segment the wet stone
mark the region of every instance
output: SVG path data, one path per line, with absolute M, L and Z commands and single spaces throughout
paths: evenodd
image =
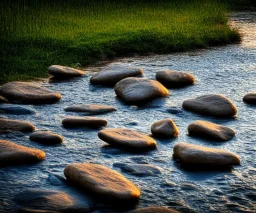
M 179 132 L 178 128 L 172 119 L 165 119 L 156 122 L 152 124 L 151 129 L 151 133 L 152 131 L 153 136 L 167 138 L 171 138 L 178 137 Z
M 127 212 L 129 213 L 179 213 L 178 211 L 165 207 L 148 207 L 146 208 L 142 208 L 136 209 L 132 211 Z
M 0 113 L 10 114 L 17 115 L 24 115 L 37 114 L 35 113 L 37 112 L 32 109 L 28 107 L 14 106 L 10 104 L 4 104 L 6 105 L 1 105 L 0 108 Z
M 118 110 L 114 107 L 112 106 L 100 105 L 86 104 L 82 104 L 80 105 L 75 105 L 65 108 L 65 111 L 70 112 L 76 112 L 90 114 L 102 114 L 110 112 L 116 111 Z
M 53 76 L 55 77 L 53 78 L 58 78 L 62 79 L 67 78 L 79 77 L 83 75 L 84 75 L 84 71 L 83 71 L 69 67 L 65 66 L 55 65 L 53 65 L 48 68 L 48 70 L 49 74 Z
M 62 142 L 63 141 L 63 137 L 62 136 L 52 132 L 48 131 L 37 131 L 33 133 L 30 136 L 30 140 L 33 141 L 46 145 L 58 144 Z
M 256 92 L 254 92 L 246 94 L 243 98 L 243 101 L 248 104 L 251 104 L 256 105 Z
M 107 123 L 108 123 L 106 119 L 94 117 L 85 116 L 81 117 L 75 116 L 71 116 L 64 119 L 63 119 L 62 123 L 65 128 L 76 128 L 80 127 L 97 128 L 102 127 L 107 125 Z
M 0 118 L 0 133 L 4 133 L 15 132 L 33 132 L 35 130 L 35 126 L 32 123 L 24 121 L 8 119 L 6 118 Z

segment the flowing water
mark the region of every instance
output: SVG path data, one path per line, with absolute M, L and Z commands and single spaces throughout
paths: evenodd
M 24 145 L 39 148 L 45 151 L 47 155 L 46 160 L 38 164 L 26 166 L 0 168 L 0 212 L 14 212 L 18 206 L 13 200 L 15 195 L 29 188 L 61 189 L 61 184 L 56 184 L 55 175 L 63 176 L 63 170 L 68 164 L 76 162 L 97 162 L 112 168 L 114 163 L 149 163 L 161 168 L 162 174 L 154 177 L 138 177 L 122 173 L 141 189 L 142 195 L 136 207 L 159 206 L 168 206 L 184 212 L 256 212 L 256 108 L 243 103 L 242 99 L 245 94 L 256 90 L 256 12 L 253 13 L 236 13 L 230 19 L 231 25 L 240 29 L 243 35 L 243 42 L 239 44 L 174 54 L 143 57 L 127 58 L 113 62 L 113 64 L 119 64 L 137 66 L 145 69 L 145 78 L 154 79 L 156 71 L 169 69 L 187 71 L 193 74 L 197 80 L 194 86 L 181 89 L 170 90 L 171 96 L 160 101 L 154 101 L 146 106 L 138 108 L 123 104 L 115 96 L 114 89 L 90 85 L 89 80 L 91 73 L 84 77 L 65 82 L 54 83 L 44 82 L 38 83 L 61 93 L 63 98 L 60 102 L 53 105 L 30 106 L 38 112 L 34 115 L 5 115 L 10 118 L 30 121 L 39 129 L 49 130 L 61 134 L 65 139 L 63 145 L 53 146 L 44 146 L 30 141 L 28 134 L 15 133 L 0 136 L 2 138 Z M 177 139 L 163 140 L 157 140 L 158 144 L 157 150 L 141 154 L 132 154 L 117 149 L 104 147 L 105 143 L 97 137 L 97 130 L 83 129 L 69 130 L 62 127 L 61 122 L 66 116 L 75 114 L 65 112 L 64 108 L 73 104 L 81 104 L 83 103 L 111 105 L 118 107 L 118 111 L 100 116 L 106 118 L 109 122 L 108 127 L 122 127 L 134 129 L 149 134 L 151 125 L 155 121 L 166 118 L 172 118 L 180 129 L 180 135 Z M 241 156 L 241 166 L 235 166 L 231 171 L 188 171 L 181 168 L 172 158 L 173 146 L 181 141 L 229 150 Z M 211 93 L 223 94 L 232 100 L 238 108 L 237 118 L 232 119 L 219 119 L 201 116 L 182 110 L 182 103 L 185 99 Z M 236 131 L 236 136 L 230 141 L 222 143 L 215 143 L 193 138 L 187 135 L 187 126 L 192 122 L 199 119 L 211 121 L 231 127 Z M 112 210 L 97 202 L 94 212 L 126 212 L 123 210 Z M 93 67 L 88 70 L 99 69 Z M 171 112 L 166 111 L 171 108 Z

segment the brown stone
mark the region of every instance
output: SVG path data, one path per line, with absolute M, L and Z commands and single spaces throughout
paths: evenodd
M 79 77 L 83 75 L 84 75 L 84 71 L 83 71 L 69 67 L 65 66 L 55 65 L 53 65 L 48 68 L 48 70 L 49 74 L 55 77 L 56 78 L 68 78 Z
M 108 122 L 106 121 L 108 120 L 96 117 L 82 116 L 84 117 L 78 116 L 72 116 L 65 118 L 62 122 L 63 126 L 69 128 L 84 127 L 97 128 L 101 127 L 106 126 Z
M 79 105 L 75 105 L 65 108 L 65 111 L 72 112 L 80 112 L 90 114 L 102 114 L 115 111 L 118 110 L 114 107 L 112 106 L 100 105 L 86 104 L 83 104 Z
M 63 137 L 62 136 L 52 132 L 46 131 L 37 131 L 35 132 L 30 135 L 30 140 L 33 141 L 47 145 L 56 144 L 62 143 L 61 142 L 63 141 Z
M 246 103 L 255 105 L 256 103 L 256 92 L 254 92 L 246 94 L 243 98 L 243 101 Z
M 179 133 L 178 127 L 176 125 L 172 119 L 165 119 L 163 120 L 159 120 L 152 124 L 151 129 L 152 134 L 157 137 L 161 137 L 170 138 L 177 137 Z
M 0 118 L 0 132 L 2 133 L 6 133 L 14 131 L 23 132 L 33 132 L 35 130 L 35 126 L 32 123 L 24 121 L 8 119 L 6 118 Z

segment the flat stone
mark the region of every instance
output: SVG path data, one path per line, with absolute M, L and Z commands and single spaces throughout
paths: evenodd
M 243 101 L 246 103 L 255 105 L 256 103 L 256 92 L 254 92 L 246 94 L 243 98 Z
M 226 141 L 230 140 L 234 137 L 235 133 L 231 128 L 224 126 L 220 125 L 210 122 L 198 120 L 189 125 L 188 128 L 189 135 L 194 136 L 196 136 L 211 139 L 211 140 Z
M 55 77 L 55 78 L 59 78 L 63 79 L 64 78 L 68 78 L 79 77 L 85 74 L 84 71 L 83 71 L 69 67 L 65 66 L 55 65 L 53 65 L 48 68 L 48 70 L 49 74 Z
M 36 85 L 32 83 L 22 82 L 11 82 L 4 84 L 0 89 L 0 95 L 4 96 L 6 98 L 12 103 L 31 104 L 51 104 L 56 102 L 60 100 L 61 99 L 61 95 L 57 92 L 53 92 L 45 88 Z
M 183 108 L 200 114 L 208 115 L 218 117 L 231 117 L 235 115 L 236 115 L 237 111 L 236 107 L 229 99 L 222 95 L 218 95 L 212 94 L 210 95 L 205 95 L 192 99 L 185 100 L 183 103 Z
M 174 146 L 174 158 L 176 158 L 181 162 L 179 163 L 190 165 L 200 165 L 208 167 L 220 167 L 218 168 L 224 167 L 241 164 L 240 163 L 240 157 L 237 155 L 233 153 L 220 149 L 212 148 L 199 145 L 197 145 L 181 142 L 183 143 L 179 143 Z
M 1 105 L 0 108 L 0 113 L 3 113 L 17 115 L 22 115 L 37 114 L 35 113 L 37 112 L 32 109 L 28 107 L 14 106 L 10 104 L 4 104 L 6 105 Z
M 136 209 L 132 211 L 127 212 L 129 213 L 179 213 L 178 211 L 165 207 L 148 207 L 146 208 L 142 208 Z
M 114 107 L 112 106 L 100 105 L 86 104 L 83 104 L 79 105 L 75 105 L 65 108 L 65 111 L 72 112 L 80 112 L 90 114 L 102 114 L 115 111 L 118 110 Z
M 140 78 L 131 77 L 122 80 L 117 83 L 115 87 L 115 92 L 117 96 L 126 102 L 131 102 L 136 103 L 134 102 L 141 103 L 146 102 L 156 98 L 168 96 L 169 95 L 169 91 L 160 83 L 158 81 Z
M 9 103 L 9 102 L 5 97 L 1 96 L 0 97 L 0 103 Z
M 75 116 L 71 116 L 64 119 L 63 119 L 62 123 L 64 127 L 71 128 L 82 127 L 97 128 L 101 127 L 106 126 L 108 122 L 106 121 L 108 120 L 96 117 L 82 116 L 84 117 Z
M 58 144 L 62 142 L 63 141 L 63 137 L 62 136 L 52 132 L 48 131 L 37 131 L 33 133 L 30 136 L 30 140 L 33 141 L 43 144 L 47 145 Z
M 179 132 L 178 128 L 172 119 L 163 119 L 165 120 L 160 120 L 152 124 L 151 129 L 152 134 L 157 137 L 171 138 L 176 137 L 178 136 Z
M 0 166 L 4 166 L 17 165 L 24 164 L 35 163 L 44 159 L 45 158 L 45 154 L 42 150 L 31 148 L 13 143 L 14 142 L 4 140 L 0 140 Z
M 6 118 L 0 118 L 0 132 L 2 133 L 6 133 L 15 131 L 22 132 L 33 132 L 35 130 L 35 126 L 32 123 L 24 121 L 8 119 Z
M 161 174 L 161 172 L 159 168 L 153 165 L 147 164 L 130 164 L 118 163 L 114 163 L 113 166 L 121 169 L 122 171 L 123 172 L 128 173 L 132 175 L 143 177 L 152 176 L 156 176 L 160 174 Z
M 121 174 L 102 165 L 95 164 L 89 163 L 76 163 L 68 165 L 65 169 L 64 173 L 68 181 L 70 181 L 74 183 L 85 190 L 94 194 L 99 197 L 116 202 L 117 201 L 128 201 L 137 200 L 140 196 L 140 191 L 132 182 L 127 179 Z
M 192 74 L 179 71 L 167 70 L 163 71 L 160 71 L 156 73 L 156 80 L 160 82 L 165 86 L 168 88 L 174 88 L 183 87 L 194 84 L 194 82 L 195 80 L 193 75 Z
M 123 128 L 111 128 L 102 130 L 98 133 L 98 137 L 102 140 L 111 145 L 122 148 L 130 149 L 134 151 L 144 151 L 156 148 L 157 143 L 154 139 L 142 133 L 138 132 L 137 131 Z
M 110 85 L 114 85 L 121 80 L 126 78 L 129 77 L 134 77 L 143 75 L 143 71 L 144 72 L 141 68 L 135 67 L 124 66 L 116 65 L 117 66 L 113 66 L 103 69 L 102 71 L 98 72 L 91 77 L 90 82 L 93 84 Z

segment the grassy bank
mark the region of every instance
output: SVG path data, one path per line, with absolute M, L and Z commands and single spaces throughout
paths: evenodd
M 151 0 L 79 0 L 0 0 L 0 7 L 0 81 L 25 80 L 33 78 L 47 76 L 47 67 L 52 64 L 58 64 L 70 66 L 74 66 L 79 63 L 84 66 L 105 58 L 110 58 L 129 55 L 133 53 L 141 54 L 150 52 L 159 53 L 167 53 L 230 43 L 239 40 L 239 34 L 228 27 L 226 15 L 227 11 L 226 6 L 221 0 L 183 0 L 179 1 L 171 0 L 161 0 L 157 1 Z

